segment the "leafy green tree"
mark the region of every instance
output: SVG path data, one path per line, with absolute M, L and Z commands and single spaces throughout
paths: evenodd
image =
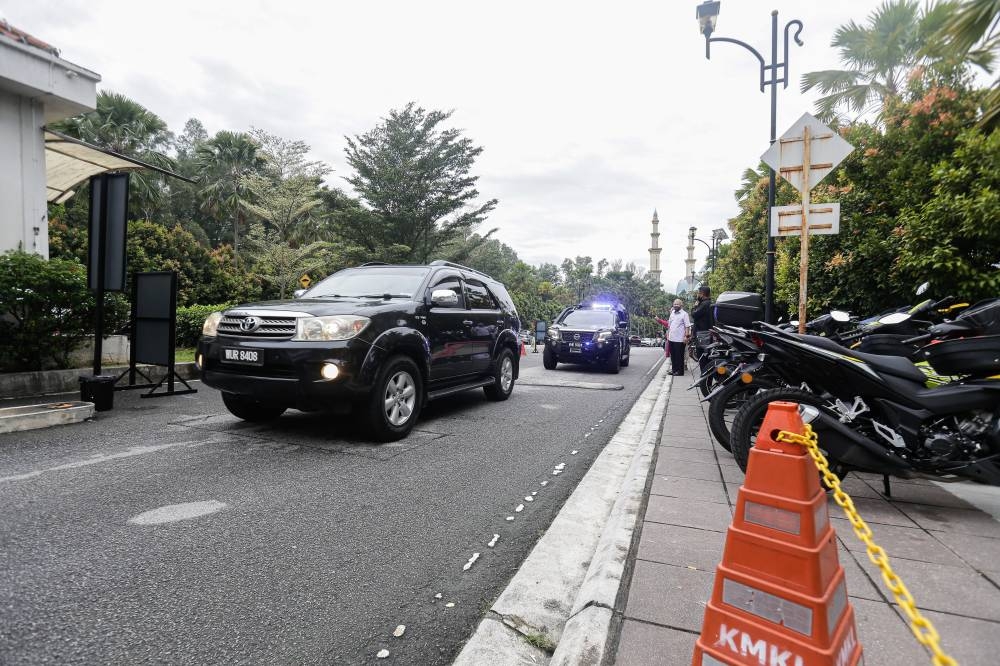
M 497 205 L 495 198 L 477 206 L 477 177 L 469 174 L 482 149 L 476 146 L 457 129 L 441 129 L 440 125 L 451 116 L 451 112 L 427 111 L 411 102 L 402 109 L 392 111 L 375 129 L 347 140 L 346 157 L 355 174 L 347 178 L 367 207 L 334 218 L 338 233 L 349 242 L 369 252 L 371 257 L 420 263 L 427 262 L 444 247 L 468 237 Z
M 160 117 L 137 102 L 122 94 L 103 90 L 98 93 L 95 110 L 54 124 L 52 128 L 74 137 L 123 155 L 136 158 L 160 168 L 172 169 L 175 162 L 166 154 L 172 144 L 172 137 L 165 122 Z M 138 171 L 132 173 L 130 179 L 130 213 L 135 218 L 151 218 L 158 211 L 163 201 L 163 188 L 161 175 Z
M 195 147 L 196 158 L 203 185 L 200 194 L 202 198 L 201 208 L 220 221 L 228 217 L 232 222 L 232 235 L 224 235 L 220 227 L 211 230 L 208 235 L 217 242 L 227 237 L 232 239 L 234 263 L 239 261 L 239 230 L 245 219 L 244 202 L 248 195 L 246 176 L 263 168 L 265 161 L 258 153 L 258 145 L 248 133 L 222 130 Z
M 276 181 L 260 173 L 252 173 L 244 177 L 243 187 L 247 194 L 249 201 L 244 202 L 245 209 L 250 213 L 270 224 L 285 243 L 295 240 L 310 232 L 309 226 L 323 205 L 316 179 L 304 176 L 293 176 Z
M 871 109 L 881 110 L 889 100 L 900 95 L 910 74 L 926 60 L 924 50 L 930 39 L 946 20 L 950 7 L 946 4 L 928 5 L 922 10 L 916 0 L 886 0 L 869 15 L 866 24 L 858 25 L 853 20 L 837 29 L 830 45 L 840 50 L 840 58 L 846 67 L 842 70 L 825 70 L 806 73 L 802 78 L 801 89 L 803 93 L 817 87 L 824 96 L 817 100 L 816 107 L 820 116 L 829 119 L 839 107 L 860 116 Z
M 274 230 L 266 229 L 262 224 L 253 224 L 245 240 L 247 245 L 254 273 L 262 278 L 268 285 L 272 293 L 276 290 L 278 298 L 284 299 L 288 290 L 296 288 L 296 281 L 304 273 L 308 273 L 322 267 L 337 263 L 335 259 L 331 258 L 328 244 L 320 241 L 297 247 L 292 247 Z

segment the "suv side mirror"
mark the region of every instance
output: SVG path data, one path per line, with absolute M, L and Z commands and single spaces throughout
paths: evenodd
M 449 289 L 441 289 L 432 291 L 431 301 L 434 306 L 447 307 L 453 307 L 458 305 L 458 297 L 456 293 Z
M 293 298 L 297 298 L 296 299 L 300 298 L 304 295 L 307 290 L 305 289 L 298 289 L 293 292 Z

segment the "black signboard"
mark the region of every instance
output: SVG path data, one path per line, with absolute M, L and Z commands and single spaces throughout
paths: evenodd
M 90 178 L 90 207 L 88 285 L 89 289 L 115 292 L 125 291 L 126 271 L 126 244 L 127 208 L 129 192 L 129 173 L 107 173 Z M 99 285 L 97 276 L 103 273 L 104 278 Z

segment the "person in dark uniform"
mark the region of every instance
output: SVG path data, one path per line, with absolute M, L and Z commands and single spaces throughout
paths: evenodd
M 702 374 L 708 369 L 708 359 L 704 349 L 711 341 L 710 330 L 714 325 L 713 308 L 710 289 L 706 284 L 698 288 L 697 303 L 691 314 L 695 348 Z

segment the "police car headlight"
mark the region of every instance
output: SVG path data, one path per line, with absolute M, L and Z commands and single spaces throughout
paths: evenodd
M 213 337 L 217 335 L 217 329 L 222 317 L 222 312 L 212 312 L 206 319 L 203 325 L 202 336 Z
M 613 334 L 613 331 L 603 331 L 598 334 L 597 339 L 598 342 L 606 342 L 610 339 Z
M 370 319 L 366 317 L 345 315 L 317 317 L 301 317 L 296 320 L 296 332 L 292 341 L 323 341 L 346 340 L 354 337 L 364 330 L 366 326 L 370 323 Z
M 557 341 L 561 340 L 560 328 L 552 327 L 548 329 L 551 340 Z

